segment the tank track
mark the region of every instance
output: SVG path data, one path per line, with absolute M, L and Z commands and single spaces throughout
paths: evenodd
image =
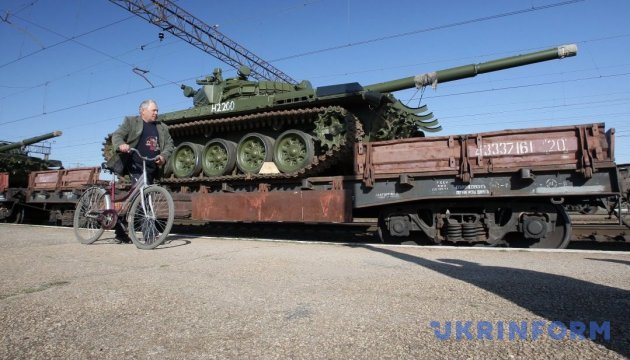
M 352 113 L 342 107 L 336 106 L 330 106 L 266 112 L 218 119 L 198 120 L 185 123 L 170 125 L 169 129 L 173 138 L 177 138 L 207 133 L 214 133 L 219 134 L 232 131 L 254 131 L 258 129 L 285 127 L 289 128 L 293 125 L 299 125 L 313 123 L 318 119 L 319 115 L 325 112 L 338 112 L 343 118 L 346 131 L 340 142 L 324 152 L 314 157 L 311 163 L 298 171 L 293 173 L 261 174 L 239 174 L 208 177 L 201 173 L 198 177 L 182 178 L 177 178 L 173 176 L 166 178 L 162 178 L 158 181 L 163 184 L 182 185 L 223 182 L 292 179 L 317 175 L 352 154 L 355 143 L 362 140 L 363 132 L 361 123 Z

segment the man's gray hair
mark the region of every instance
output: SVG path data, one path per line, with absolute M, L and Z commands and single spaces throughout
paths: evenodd
M 155 104 L 157 107 L 157 104 L 155 100 L 151 99 L 147 99 L 147 100 L 142 101 L 139 107 L 139 111 L 143 111 L 142 110 L 147 108 L 151 103 Z

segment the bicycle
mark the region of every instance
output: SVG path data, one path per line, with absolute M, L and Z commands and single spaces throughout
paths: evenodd
M 115 198 L 115 174 L 110 182 L 110 192 L 101 186 L 94 186 L 87 189 L 78 200 L 74 215 L 73 224 L 75 235 L 82 244 L 91 244 L 97 241 L 106 229 L 110 230 L 114 228 L 121 216 L 127 216 L 128 232 L 130 238 L 137 248 L 146 250 L 153 249 L 162 244 L 170 232 L 174 219 L 174 203 L 171 195 L 168 190 L 160 186 L 147 184 L 146 161 L 155 161 L 158 157 L 150 158 L 143 157 L 136 149 L 131 148 L 130 151 L 135 152 L 143 161 L 143 171 L 141 177 L 121 199 Z M 119 210 L 113 205 L 120 203 Z

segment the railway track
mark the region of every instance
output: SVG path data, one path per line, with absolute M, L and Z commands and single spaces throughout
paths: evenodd
M 281 227 L 274 223 L 203 222 L 176 220 L 172 230 L 172 234 L 186 234 L 190 236 L 205 236 L 237 238 L 305 241 L 351 243 L 380 243 L 377 231 L 378 225 L 375 219 L 363 219 L 363 221 L 343 224 L 321 224 L 283 223 Z M 630 251 L 630 228 L 623 225 L 615 224 L 612 220 L 601 217 L 595 219 L 591 218 L 591 222 L 586 221 L 587 217 L 582 216 L 576 219 L 572 225 L 572 236 L 568 249 L 582 249 L 616 251 Z M 27 218 L 22 222 L 34 225 L 47 224 L 41 221 L 31 221 Z M 415 242 L 407 241 L 404 245 L 413 245 Z M 417 244 L 421 245 L 432 245 L 430 244 Z
M 282 222 L 280 227 L 279 223 L 233 222 L 211 222 L 187 220 L 175 218 L 173 233 L 183 233 L 192 235 L 237 238 L 256 238 L 288 240 L 354 243 L 381 243 L 377 232 L 379 226 L 376 218 L 358 218 L 352 223 L 316 223 Z M 630 250 L 630 228 L 620 223 L 618 218 L 611 216 L 602 209 L 592 214 L 579 214 L 575 212 L 570 213 L 571 223 L 571 242 L 568 248 L 579 248 L 617 250 Z M 37 225 L 45 224 L 50 225 L 59 225 L 63 222 L 66 226 L 72 222 L 58 220 L 61 218 L 53 218 L 57 221 L 52 223 L 48 213 L 36 212 L 6 222 L 16 222 Z M 407 241 L 403 244 L 414 244 L 414 241 Z M 418 245 L 432 245 L 424 243 Z
M 206 223 L 189 221 L 176 223 L 173 231 L 183 233 L 198 235 L 237 238 L 259 238 L 285 240 L 332 242 L 355 243 L 380 243 L 379 237 L 377 233 L 378 224 L 375 220 L 344 224 L 285 224 L 281 227 L 273 223 Z M 579 248 L 615 250 L 621 250 L 626 251 L 630 250 L 630 229 L 623 225 L 607 223 L 582 223 L 572 224 L 572 236 L 569 248 Z M 408 246 L 414 242 L 403 242 Z

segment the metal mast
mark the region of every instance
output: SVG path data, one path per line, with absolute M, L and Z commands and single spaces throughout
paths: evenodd
M 237 69 L 243 64 L 251 68 L 251 76 L 259 80 L 264 79 L 276 81 L 281 81 L 293 84 L 299 83 L 292 78 L 227 37 L 213 27 L 206 24 L 169 0 L 108 0 L 111 2 L 146 20 L 155 25 L 159 26 L 163 31 L 167 31 L 231 66 Z

